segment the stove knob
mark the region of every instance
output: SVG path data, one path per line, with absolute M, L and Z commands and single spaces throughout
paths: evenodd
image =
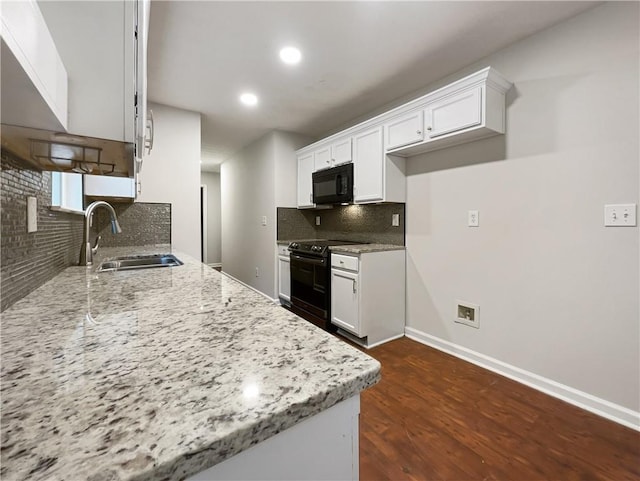
M 299 246 L 299 244 L 295 242 L 291 243 L 289 247 L 292 249 L 297 249 Z

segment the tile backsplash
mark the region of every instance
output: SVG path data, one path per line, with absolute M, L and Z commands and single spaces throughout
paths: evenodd
M 389 203 L 385 204 L 372 204 L 341 206 L 336 206 L 330 209 L 310 209 L 302 210 L 278 207 L 277 212 L 277 240 L 304 239 L 325 239 L 348 240 L 359 242 L 380 243 L 398 245 L 405 245 L 405 204 L 399 203 Z M 392 214 L 399 214 L 399 226 L 392 226 Z M 320 226 L 316 225 L 316 216 L 320 216 Z
M 109 212 L 102 207 L 95 211 L 97 222 L 93 229 L 102 237 L 101 242 L 102 246 L 116 247 L 161 244 L 171 244 L 171 203 L 112 203 L 117 215 L 123 233 L 118 234 L 112 234 Z
M 0 312 L 4 310 L 54 277 L 66 268 L 78 264 L 80 251 L 83 241 L 84 215 L 59 212 L 50 209 L 52 188 L 51 173 L 35 170 L 8 152 L 1 151 L 0 192 L 0 239 L 0 271 L 1 293 Z M 98 232 L 102 237 L 101 246 L 119 246 L 165 244 L 171 244 L 171 203 L 113 203 L 123 232 L 117 235 L 111 234 L 108 212 L 101 208 L 95 211 L 95 224 L 92 230 L 92 243 Z M 37 198 L 37 232 L 27 233 L 27 199 L 30 195 Z
M 77 264 L 80 251 L 83 227 L 83 215 L 50 211 L 51 199 L 51 173 L 38 171 L 25 166 L 23 162 L 6 151 L 1 151 L 0 192 L 1 218 L 0 234 L 1 238 L 0 257 L 0 279 L 2 291 L 0 309 L 2 311 L 52 278 L 69 266 Z M 27 233 L 27 196 L 37 197 L 37 232 Z

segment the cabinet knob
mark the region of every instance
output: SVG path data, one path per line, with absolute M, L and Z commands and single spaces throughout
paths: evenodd
M 417 130 L 416 132 L 418 135 L 422 134 L 422 131 L 421 130 Z
M 428 129 L 426 130 L 431 131 L 432 129 L 432 127 L 430 126 L 426 128 Z

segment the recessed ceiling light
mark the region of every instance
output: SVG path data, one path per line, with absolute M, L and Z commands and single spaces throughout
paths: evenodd
M 255 94 L 251 93 L 243 93 L 240 97 L 240 101 L 245 105 L 250 106 L 254 106 L 257 104 L 258 100 L 257 96 Z
M 281 49 L 279 54 L 281 59 L 284 63 L 292 65 L 296 64 L 300 62 L 302 56 L 300 50 L 294 47 L 285 47 Z

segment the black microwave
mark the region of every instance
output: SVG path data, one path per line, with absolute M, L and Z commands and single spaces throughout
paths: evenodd
M 353 203 L 353 163 L 350 163 L 312 173 L 313 193 L 313 202 L 316 204 L 328 204 L 349 203 Z

